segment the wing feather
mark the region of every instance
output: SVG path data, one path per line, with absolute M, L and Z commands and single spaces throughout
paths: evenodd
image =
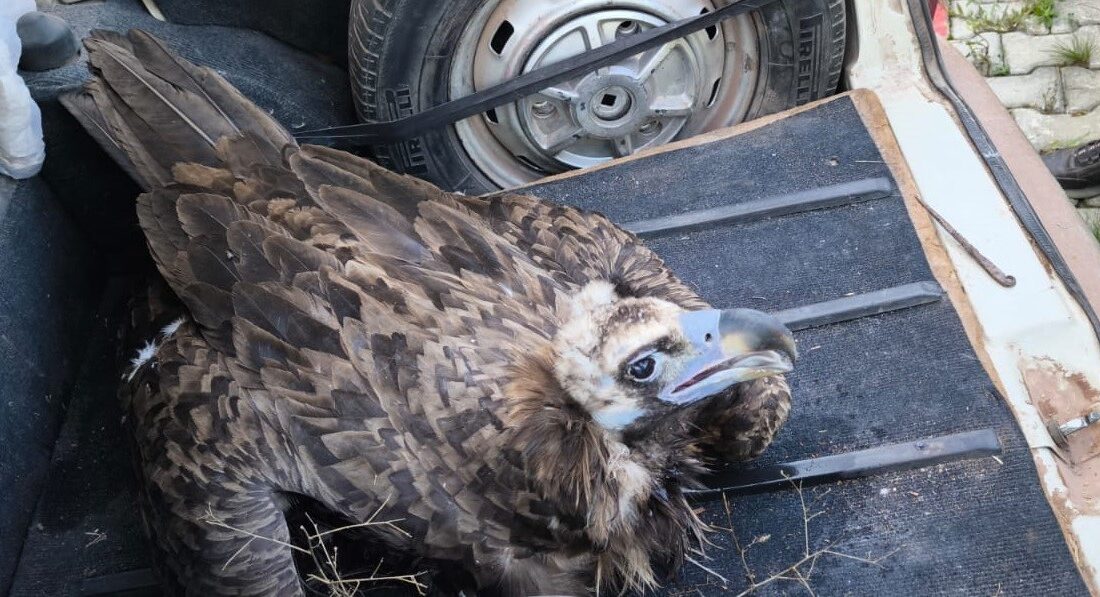
M 445 193 L 421 181 L 391 173 L 367 160 L 328 148 L 296 146 L 287 132 L 214 73 L 176 57 L 150 36 L 132 33 L 128 38 L 102 33 L 87 43 L 97 81 L 87 88 L 93 103 L 74 101 L 82 121 L 127 157 L 148 192 L 138 200 L 139 219 L 158 267 L 195 320 L 180 339 L 195 355 L 184 376 L 168 377 L 160 392 L 165 403 L 214 379 L 280 432 L 292 461 L 279 463 L 329 506 L 362 520 L 385 503 L 430 556 L 459 558 L 471 544 L 486 549 L 550 540 L 530 531 L 546 525 L 532 483 L 570 485 L 572 497 L 599 472 L 600 457 L 580 425 L 558 445 L 528 446 L 530 452 L 560 458 L 575 456 L 581 465 L 568 480 L 539 480 L 521 468 L 524 454 L 506 452 L 506 390 L 527 355 L 545 355 L 565 299 L 590 280 L 610 280 L 625 294 L 662 297 L 686 306 L 703 305 L 639 240 L 601 215 L 517 195 L 474 198 Z M 547 430 L 562 423 L 568 405 L 538 406 Z M 204 430 L 213 429 L 224 403 L 200 417 Z

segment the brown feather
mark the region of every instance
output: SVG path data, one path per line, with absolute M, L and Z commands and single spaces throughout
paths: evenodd
M 111 126 L 100 111 L 93 96 L 92 92 L 83 89 L 60 94 L 58 98 L 60 102 L 70 113 L 78 114 L 78 121 L 84 124 L 86 130 L 93 138 L 125 172 L 147 190 L 151 188 L 152 182 L 145 180 L 120 142 L 115 139 L 119 131 L 117 127 L 112 131 Z M 93 81 L 88 84 L 90 89 L 99 89 L 103 84 L 98 81 Z M 103 90 L 98 90 L 94 93 L 102 94 Z
M 249 164 L 261 163 L 261 159 L 272 165 L 277 165 L 282 147 L 295 144 L 292 137 L 234 88 L 207 68 L 200 68 L 178 58 L 164 48 L 160 41 L 140 30 L 133 30 L 129 36 L 134 55 L 151 74 L 185 91 L 202 98 L 205 104 L 214 109 L 229 129 L 214 138 L 239 139 L 243 142 L 228 150 L 218 146 L 219 157 L 228 161 L 227 155 L 242 154 L 246 151 L 244 144 L 252 145 Z
M 297 147 L 286 131 L 214 73 L 177 57 L 145 33 L 97 34 L 87 42 L 95 80 L 87 88 L 98 112 L 80 99 L 73 114 L 128 160 L 149 192 L 138 199 L 139 220 L 158 268 L 193 320 L 160 341 L 154 365 L 143 367 L 128 389 L 145 484 L 144 504 L 170 576 L 196 594 L 299 593 L 293 554 L 285 544 L 253 540 L 249 533 L 291 541 L 276 495 L 301 494 L 354 521 L 400 519 L 400 532 L 384 525 L 372 530 L 376 539 L 396 550 L 469 564 L 479 584 L 522 594 L 588 587 L 597 568 L 606 586 L 652 587 L 658 562 L 676 566 L 704 528 L 679 492 L 698 475 L 699 436 L 722 442 L 749 420 L 758 434 L 772 434 L 785 415 L 784 386 L 776 385 L 737 404 L 757 404 L 750 412 L 707 413 L 719 425 L 701 433 L 692 417 L 670 418 L 646 440 L 630 443 L 602 429 L 555 378 L 554 339 L 576 295 L 592 281 L 609 281 L 622 296 L 659 298 L 690 309 L 706 305 L 635 238 L 598 214 L 515 195 L 474 198 L 445 193 L 421 181 L 395 175 L 361 158 L 322 147 Z M 210 525 L 211 515 L 247 533 Z
M 398 212 L 387 205 L 372 198 L 346 189 L 330 186 L 322 186 L 315 196 L 321 208 L 339 221 L 351 231 L 369 251 L 415 263 L 424 262 L 429 256 L 428 251 L 416 237 L 411 224 Z

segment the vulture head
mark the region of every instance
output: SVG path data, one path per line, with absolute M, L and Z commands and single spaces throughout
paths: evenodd
M 619 297 L 608 282 L 591 282 L 576 295 L 554 341 L 554 374 L 562 389 L 602 427 L 613 434 L 626 434 L 635 428 L 659 420 L 661 416 L 722 394 L 736 384 L 790 371 L 797 354 L 792 333 L 774 316 L 750 309 L 706 310 L 687 310 L 668 301 L 652 297 Z

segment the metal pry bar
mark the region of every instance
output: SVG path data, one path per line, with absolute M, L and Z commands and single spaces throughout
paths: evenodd
M 745 493 L 790 488 L 795 484 L 809 484 L 867 477 L 883 473 L 914 469 L 943 463 L 996 455 L 1003 449 L 993 429 L 982 429 L 909 442 L 893 444 L 846 453 L 802 460 L 752 469 L 729 469 L 715 473 L 704 479 L 707 488 L 684 491 L 693 501 L 702 501 L 715 498 L 726 492 Z
M 368 145 L 392 143 L 420 136 L 426 132 L 504 105 L 602 67 L 715 25 L 727 19 L 751 12 L 777 0 L 740 0 L 706 13 L 677 21 L 622 38 L 608 44 L 578 55 L 534 70 L 489 88 L 395 120 L 333 127 L 299 132 L 294 134 L 298 141 L 323 144 Z

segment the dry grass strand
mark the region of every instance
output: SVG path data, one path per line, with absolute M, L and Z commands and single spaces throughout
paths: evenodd
M 729 532 L 737 551 L 750 586 L 733 597 L 743 597 L 755 593 L 758 589 L 779 581 L 798 582 L 813 597 L 817 597 L 811 583 L 812 576 L 817 566 L 818 561 L 824 557 L 833 557 L 851 560 L 869 565 L 880 566 L 882 561 L 896 553 L 896 549 L 876 558 L 864 558 L 832 549 L 828 544 L 822 548 L 811 551 L 810 522 L 825 511 L 811 512 L 805 498 L 802 483 L 790 482 L 797 494 L 802 513 L 803 533 L 803 555 L 799 560 L 779 571 L 759 581 L 757 575 L 749 564 L 746 554 L 753 546 L 768 541 L 771 535 L 759 535 L 744 547 L 734 529 L 728 498 L 723 493 L 723 501 L 728 528 L 723 529 Z
M 307 574 L 307 580 L 323 585 L 332 597 L 355 597 L 364 585 L 388 582 L 398 582 L 410 585 L 421 595 L 426 594 L 428 587 L 421 579 L 427 572 L 418 572 L 414 574 L 378 575 L 382 565 L 381 559 L 368 577 L 344 578 L 340 571 L 338 547 L 327 544 L 325 538 L 341 532 L 366 527 L 384 527 L 409 537 L 407 532 L 395 525 L 401 519 L 377 520 L 378 516 L 389 503 L 388 497 L 366 521 L 323 531 L 309 516 L 312 532 L 304 526 L 299 527 L 306 540 L 308 549 L 284 541 L 256 534 L 229 524 L 215 515 L 209 507 L 202 521 L 210 525 L 247 536 L 249 540 L 231 555 L 223 565 L 223 569 L 258 539 L 286 547 L 311 559 L 318 572 Z

